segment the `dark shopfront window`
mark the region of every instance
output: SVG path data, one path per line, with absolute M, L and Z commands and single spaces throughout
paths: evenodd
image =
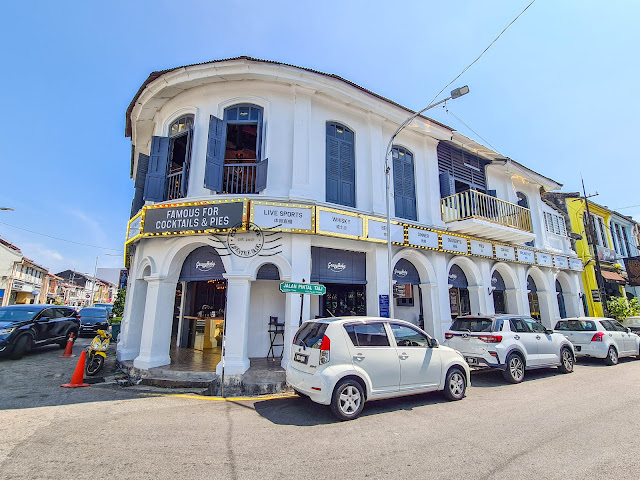
M 362 316 L 366 315 L 366 308 L 365 285 L 331 284 L 325 284 L 328 292 L 322 297 L 321 308 L 321 316 L 326 317 L 357 316 Z

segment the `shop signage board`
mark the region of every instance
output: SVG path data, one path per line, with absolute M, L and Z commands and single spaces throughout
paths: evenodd
M 554 262 L 556 267 L 565 269 L 569 268 L 568 258 L 563 256 L 554 256 Z
M 625 268 L 628 275 L 628 286 L 640 286 L 640 257 L 636 257 L 632 257 L 624 258 Z
M 316 222 L 316 233 L 325 235 L 359 239 L 363 236 L 363 218 L 357 215 L 346 212 L 340 212 L 336 210 L 322 207 L 317 207 Z
M 515 252 L 515 248 L 503 245 L 495 245 L 495 256 L 500 259 L 507 260 L 515 261 L 516 259 Z
M 281 282 L 279 288 L 282 293 L 294 293 L 299 294 L 320 295 L 324 295 L 326 292 L 326 287 L 323 285 L 302 283 L 288 282 Z
M 433 231 L 412 227 L 408 227 L 408 242 L 409 246 L 437 249 L 439 248 L 438 233 Z
M 471 252 L 474 255 L 489 257 L 493 258 L 494 256 L 493 247 L 492 243 L 488 242 L 481 241 L 475 240 L 470 240 L 470 244 Z
M 517 250 L 517 257 L 519 262 L 535 264 L 535 256 L 533 251 L 531 250 L 519 248 Z
M 390 314 L 389 307 L 389 295 L 379 295 L 379 313 L 380 317 L 387 318 L 389 318 Z
M 393 298 L 412 298 L 412 284 L 403 284 L 397 283 L 393 285 Z
M 468 252 L 468 243 L 466 238 L 456 236 L 441 234 L 442 242 L 442 249 L 453 252 L 467 254 Z
M 235 202 L 216 203 L 198 202 L 194 204 L 178 204 L 155 206 L 145 208 L 143 225 L 142 229 L 143 235 L 154 234 L 172 234 L 203 233 L 226 231 L 239 226 L 238 232 L 243 230 L 242 226 L 246 209 L 245 203 L 241 201 Z
M 583 267 L 582 260 L 578 258 L 569 258 L 569 268 L 573 270 L 582 271 Z
M 251 214 L 250 221 L 258 227 L 275 231 L 302 233 L 313 233 L 314 221 L 314 207 L 307 205 L 297 205 L 280 203 L 251 201 Z
M 536 252 L 536 262 L 538 265 L 545 266 L 549 266 L 549 267 L 553 266 L 553 259 L 551 254 L 549 254 L 541 252 Z
M 591 292 L 592 298 L 594 302 L 601 302 L 600 293 L 600 291 L 598 290 L 591 290 Z
M 386 220 L 381 220 L 373 218 L 367 218 L 367 239 L 370 240 L 383 242 L 387 242 L 387 227 Z M 404 228 L 402 225 L 392 222 L 391 226 L 392 238 L 392 242 L 395 243 L 404 244 Z

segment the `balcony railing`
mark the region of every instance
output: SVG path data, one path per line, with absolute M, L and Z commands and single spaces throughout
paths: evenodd
M 180 171 L 167 175 L 167 200 L 172 200 L 180 198 L 184 198 L 181 191 L 182 175 L 182 169 Z
M 445 222 L 451 222 L 474 218 L 480 219 L 525 231 L 532 232 L 531 219 L 529 209 L 520 206 L 474 190 L 470 190 L 446 197 L 441 200 L 442 217 Z
M 223 193 L 230 194 L 247 194 L 256 193 L 257 163 L 238 163 L 234 164 L 224 164 L 223 181 Z

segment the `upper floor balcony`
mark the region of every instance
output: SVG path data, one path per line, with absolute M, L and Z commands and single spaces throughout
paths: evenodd
M 510 243 L 522 243 L 532 241 L 535 237 L 533 231 L 529 209 L 474 190 L 469 190 L 443 198 L 441 202 L 442 217 L 449 230 L 459 233 L 482 237 Z

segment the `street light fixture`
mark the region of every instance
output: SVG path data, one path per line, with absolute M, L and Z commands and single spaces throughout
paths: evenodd
M 412 115 L 402 122 L 391 137 L 388 144 L 385 155 L 386 196 L 387 243 L 388 268 L 389 282 L 388 288 L 389 290 L 389 317 L 394 319 L 393 286 L 392 255 L 391 240 L 390 200 L 390 180 L 391 172 L 389 158 L 392 148 L 393 142 L 397 135 L 416 118 L 426 111 L 450 100 L 458 98 L 469 93 L 469 88 L 467 85 L 455 89 L 450 92 L 450 96 L 437 102 L 430 104 L 426 107 Z

